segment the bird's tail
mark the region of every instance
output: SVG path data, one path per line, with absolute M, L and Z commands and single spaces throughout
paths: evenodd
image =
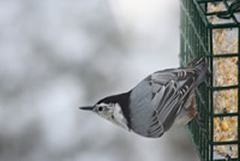
M 199 75 L 197 79 L 197 86 L 198 86 L 204 82 L 205 81 L 206 81 L 209 75 L 208 67 L 204 58 L 202 58 L 196 62 L 195 69 L 197 69 L 199 71 Z

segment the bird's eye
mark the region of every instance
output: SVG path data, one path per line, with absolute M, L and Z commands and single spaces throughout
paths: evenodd
M 102 112 L 103 111 L 103 107 L 101 106 L 99 106 L 98 109 L 99 112 Z

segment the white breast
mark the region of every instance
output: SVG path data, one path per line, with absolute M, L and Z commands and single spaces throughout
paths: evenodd
M 127 122 L 122 112 L 120 105 L 117 103 L 115 103 L 113 109 L 113 111 L 111 121 L 120 126 L 126 129 L 128 129 L 127 124 Z

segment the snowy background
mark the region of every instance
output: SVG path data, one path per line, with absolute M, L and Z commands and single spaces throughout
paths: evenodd
M 179 0 L 130 0 L 43 0 L 39 1 L 29 0 L 0 0 L 0 161 L 7 161 L 124 161 L 130 161 L 134 160 L 143 161 L 198 161 L 197 156 L 188 137 L 184 128 L 176 128 L 171 130 L 160 139 L 148 139 L 126 131 L 106 121 L 92 113 L 78 110 L 79 106 L 94 104 L 99 99 L 105 96 L 129 90 L 148 74 L 160 69 L 178 66 L 179 36 Z

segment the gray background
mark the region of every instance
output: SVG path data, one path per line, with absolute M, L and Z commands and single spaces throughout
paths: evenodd
M 120 161 L 124 160 L 129 161 L 135 160 L 142 161 L 197 161 L 195 152 L 184 128 L 178 128 L 172 129 L 160 139 L 148 139 L 126 131 L 106 121 L 94 114 L 78 110 L 78 106 L 93 104 L 102 97 L 128 90 L 134 86 L 148 74 L 157 70 L 171 67 L 175 67 L 179 65 L 178 53 L 179 49 L 179 0 L 130 0 L 50 0 L 35 1 L 31 0 L 0 0 L 0 161 Z

